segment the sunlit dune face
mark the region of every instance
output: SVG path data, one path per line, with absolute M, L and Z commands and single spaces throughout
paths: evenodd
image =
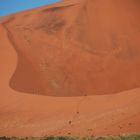
M 62 7 L 54 7 L 47 9 L 41 9 L 33 13 L 28 12 L 28 16 L 24 17 L 17 17 L 8 27 L 13 35 L 12 36 L 16 45 L 15 47 L 19 56 L 19 63 L 10 83 L 11 87 L 16 90 L 29 93 L 53 96 L 75 96 L 92 95 L 111 94 L 118 93 L 122 91 L 140 87 L 140 45 L 140 19 L 139 2 L 136 0 L 87 0 L 80 3 Z
M 136 0 L 88 0 L 85 4 L 85 9 L 86 21 L 88 24 L 86 31 L 87 30 L 88 30 L 88 34 L 85 35 L 85 37 L 92 46 L 94 50 L 97 49 L 97 51 L 108 51 L 112 49 L 112 44 L 110 41 L 110 37 L 115 38 L 120 36 L 120 32 L 123 35 L 127 34 L 128 37 L 129 28 L 131 28 L 130 26 L 134 26 L 133 28 L 139 28 L 136 26 L 139 26 L 140 22 L 139 18 L 140 10 L 140 2 Z

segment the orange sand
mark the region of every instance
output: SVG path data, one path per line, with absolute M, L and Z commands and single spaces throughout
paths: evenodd
M 0 24 L 0 135 L 14 136 L 23 135 L 39 136 L 46 135 L 101 135 L 127 133 L 140 133 L 140 73 L 140 23 L 139 16 L 140 13 L 138 4 L 136 0 L 84 0 L 75 1 L 71 0 L 67 0 L 55 4 L 14 14 L 1 19 Z M 24 94 L 22 93 L 33 93 L 31 94 Z

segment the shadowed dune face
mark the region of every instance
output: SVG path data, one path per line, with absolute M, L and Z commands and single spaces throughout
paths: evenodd
M 10 84 L 13 89 L 24 92 L 44 95 L 57 96 L 79 96 L 83 95 L 106 94 L 118 93 L 118 92 L 135 88 L 140 87 L 140 31 L 140 5 L 138 0 L 90 0 L 82 1 L 76 4 L 72 3 L 61 6 L 61 4 L 45 8 L 44 7 L 39 9 L 14 15 L 14 19 L 4 24 L 9 34 L 9 38 L 13 44 L 19 57 L 18 64 L 15 72 L 11 79 Z

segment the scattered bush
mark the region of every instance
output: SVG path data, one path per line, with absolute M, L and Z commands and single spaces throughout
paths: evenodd
M 0 137 L 0 140 L 140 140 L 140 134 L 134 134 L 132 135 L 127 135 L 113 136 L 97 137 L 92 136 L 82 137 L 71 137 L 61 136 L 57 136 L 53 137 L 55 136 L 43 137 L 38 138 L 36 137 L 21 137 L 23 138 L 19 137 L 4 137 L 6 136 Z

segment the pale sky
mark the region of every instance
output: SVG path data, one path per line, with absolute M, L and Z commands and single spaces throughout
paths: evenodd
M 58 0 L 0 0 L 0 16 L 2 16 L 13 13 L 18 12 L 24 10 L 33 8 L 45 5 L 55 2 L 60 1 Z

